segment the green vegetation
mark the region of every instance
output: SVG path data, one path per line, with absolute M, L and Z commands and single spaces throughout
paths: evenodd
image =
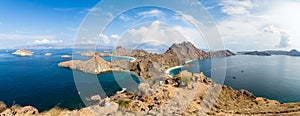
M 145 78 L 147 80 L 151 78 L 153 76 L 146 75 Z
M 181 79 L 181 80 L 184 84 L 186 86 L 190 84 L 191 82 L 191 78 L 187 76 L 183 76 Z
M 120 107 L 124 107 L 130 103 L 132 101 L 121 101 L 119 104 Z

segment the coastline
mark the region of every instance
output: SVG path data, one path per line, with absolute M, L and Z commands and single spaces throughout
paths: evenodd
M 133 60 L 129 62 L 132 62 L 136 61 L 136 58 L 128 56 L 123 56 L 111 55 L 107 55 L 113 57 L 126 58 L 132 59 Z
M 164 72 L 169 76 L 172 77 L 174 76 L 170 75 L 170 71 L 171 71 L 178 68 L 183 68 L 185 66 L 179 65 L 181 66 L 177 66 L 169 68 Z

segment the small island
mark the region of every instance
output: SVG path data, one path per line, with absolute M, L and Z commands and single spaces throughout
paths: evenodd
M 13 55 L 24 56 L 32 56 L 34 52 L 29 51 L 31 50 L 20 49 L 12 53 Z
M 45 56 L 51 56 L 53 54 L 51 53 L 45 53 Z
M 61 58 L 68 59 L 66 58 L 71 58 L 71 56 L 69 55 L 62 55 Z

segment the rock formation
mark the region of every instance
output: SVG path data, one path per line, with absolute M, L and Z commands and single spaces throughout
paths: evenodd
M 0 111 L 0 116 L 14 116 L 12 115 L 21 116 L 25 116 L 30 115 L 30 116 L 34 115 L 38 115 L 39 113 L 39 111 L 35 108 L 31 106 L 20 107 L 20 106 L 15 105 L 10 108 L 5 108 L 4 110 Z M 1 102 L 0 104 L 1 106 Z
M 113 56 L 131 56 L 131 51 L 129 50 L 127 50 L 121 46 L 118 46 L 112 53 Z
M 18 50 L 12 53 L 12 54 L 22 56 L 32 56 L 34 52 L 32 52 L 28 50 L 21 49 L 19 50 Z
M 209 56 L 212 57 L 226 57 L 235 55 L 236 54 L 228 50 L 221 50 L 219 51 L 215 51 L 209 52 Z
M 64 59 L 68 58 L 72 58 L 71 57 L 70 55 L 62 55 L 61 58 L 66 58 Z
M 85 62 L 83 61 L 77 60 L 73 60 L 59 63 L 58 66 L 62 67 L 71 68 L 69 69 L 79 70 L 88 73 L 95 74 L 99 74 L 108 71 L 114 70 L 111 63 L 106 61 L 100 57 L 98 56 L 94 56 L 93 58 Z M 114 68 L 116 68 L 115 66 Z
M 45 56 L 51 56 L 53 54 L 51 53 L 46 53 Z
M 209 57 L 209 54 L 197 48 L 190 42 L 182 42 L 184 43 L 174 44 L 164 53 L 166 56 L 173 57 L 177 57 L 181 63 L 183 63 L 190 60 L 201 59 Z
M 85 52 L 80 55 L 83 56 L 92 57 L 96 55 L 96 52 L 94 52 L 90 50 L 90 51 Z

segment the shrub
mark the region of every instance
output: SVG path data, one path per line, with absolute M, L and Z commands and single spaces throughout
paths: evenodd
M 130 103 L 132 101 L 121 101 L 119 104 L 120 107 L 124 107 Z

